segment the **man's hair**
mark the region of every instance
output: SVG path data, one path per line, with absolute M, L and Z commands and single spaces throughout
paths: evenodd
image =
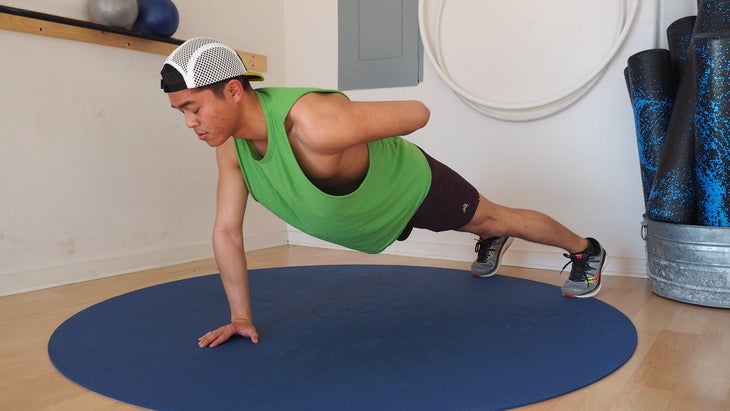
M 225 97 L 224 92 L 225 86 L 229 81 L 234 80 L 239 81 L 242 85 L 244 91 L 248 91 L 253 90 L 247 77 L 243 76 L 238 76 L 231 78 L 214 83 L 209 85 L 203 86 L 191 90 L 203 91 L 201 90 L 208 90 L 212 91 L 217 98 L 222 99 Z
M 185 81 L 181 74 L 169 64 L 165 64 L 161 72 L 162 78 L 162 88 L 166 90 L 182 90 L 187 88 Z M 242 85 L 245 91 L 251 90 L 250 80 L 244 75 L 239 75 L 206 85 L 191 89 L 192 90 L 202 90 L 209 89 L 219 98 L 224 98 L 224 87 L 230 80 L 238 80 Z

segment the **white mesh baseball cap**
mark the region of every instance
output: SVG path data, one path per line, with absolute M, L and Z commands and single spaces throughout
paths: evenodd
M 206 86 L 221 81 L 230 79 L 239 76 L 244 76 L 251 81 L 260 81 L 264 79 L 262 74 L 247 70 L 242 60 L 236 51 L 214 39 L 203 37 L 197 37 L 186 41 L 172 52 L 165 61 L 161 74 L 161 87 L 166 93 Z

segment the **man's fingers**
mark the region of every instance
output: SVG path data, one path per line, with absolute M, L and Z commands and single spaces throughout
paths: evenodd
M 249 329 L 238 330 L 233 327 L 225 326 L 216 330 L 210 331 L 198 339 L 198 344 L 200 348 L 207 347 L 213 348 L 229 340 L 232 335 L 238 333 L 245 337 L 249 337 L 252 343 L 258 344 L 259 340 L 259 336 L 255 329 L 251 326 Z
M 199 347 L 214 347 L 220 344 L 228 339 L 230 335 L 225 336 L 225 330 L 219 329 L 207 333 L 199 338 L 198 343 Z
M 219 331 L 213 333 L 213 337 L 214 339 L 210 345 L 208 346 L 211 348 L 215 347 L 221 344 L 229 339 L 233 333 L 233 332 L 228 331 L 226 330 L 222 330 L 224 331 L 219 330 Z

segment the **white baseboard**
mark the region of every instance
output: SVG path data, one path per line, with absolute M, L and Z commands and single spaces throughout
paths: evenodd
M 31 269 L 6 273 L 0 273 L 0 296 L 8 295 L 86 281 L 139 271 L 206 259 L 213 258 L 212 246 L 210 242 L 201 244 L 116 256 L 96 260 L 49 267 Z M 245 238 L 246 250 L 253 250 L 288 244 L 286 231 L 281 232 L 254 236 Z
M 429 258 L 457 261 L 472 261 L 475 257 L 473 236 L 461 233 L 439 233 L 439 242 L 428 241 L 428 234 L 420 236 L 416 232 L 406 241 L 394 243 L 381 253 L 385 254 Z M 516 240 L 504 257 L 504 265 L 511 266 L 537 269 L 560 270 L 567 261 L 562 251 L 557 249 L 528 243 L 520 240 Z M 604 274 L 646 278 L 646 259 L 622 257 L 614 257 L 609 255 L 609 260 L 605 267 Z M 289 230 L 289 244 L 324 248 L 341 249 L 345 248 L 315 238 L 296 230 Z
M 112 257 L 97 260 L 50 267 L 36 268 L 0 274 L 0 296 L 8 295 L 118 275 L 132 272 L 184 263 L 213 257 L 211 243 L 207 243 Z M 474 257 L 474 241 L 470 235 L 462 233 L 440 233 L 438 242 L 430 240 L 428 235 L 419 235 L 415 231 L 411 238 L 403 242 L 396 242 L 385 250 L 383 254 L 398 255 L 459 261 L 471 261 Z M 511 266 L 540 269 L 559 270 L 567 262 L 560 251 L 552 248 L 533 245 L 517 240 L 505 257 L 504 264 Z M 284 231 L 245 238 L 247 251 L 289 244 L 305 246 L 346 250 L 344 248 L 315 238 L 296 230 L 290 229 L 288 233 Z M 646 278 L 646 259 L 609 256 L 609 263 L 606 267 L 605 274 Z

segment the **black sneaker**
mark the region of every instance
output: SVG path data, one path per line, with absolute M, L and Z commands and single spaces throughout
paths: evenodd
M 477 259 L 471 264 L 471 271 L 473 276 L 482 278 L 494 276 L 501 266 L 501 260 L 502 256 L 510 246 L 513 240 L 511 237 L 493 237 L 488 239 L 479 239 L 475 246 L 475 252 L 477 252 Z
M 595 249 L 599 251 L 593 255 L 585 253 L 563 254 L 571 260 L 563 267 L 563 271 L 568 265 L 572 264 L 570 275 L 568 279 L 564 284 L 561 290 L 563 296 L 571 298 L 583 298 L 595 296 L 600 291 L 601 285 L 601 274 L 607 258 L 605 250 L 595 239 L 589 238 Z

